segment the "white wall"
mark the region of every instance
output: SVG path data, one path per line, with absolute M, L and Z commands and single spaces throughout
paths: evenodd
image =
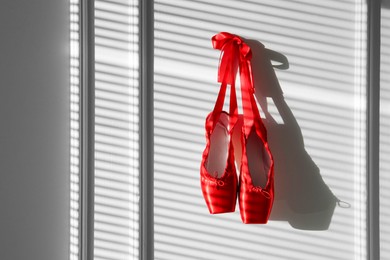
M 111 260 L 138 259 L 138 195 L 138 177 L 139 173 L 138 164 L 138 121 L 138 86 L 138 15 L 137 8 L 138 0 L 123 0 L 117 1 L 95 0 L 95 7 L 95 160 L 95 187 L 94 260 Z
M 364 16 L 364 1 L 256 0 L 214 0 L 155 0 L 155 7 L 155 231 L 155 259 L 270 259 L 274 260 L 287 259 L 320 259 L 357 260 L 366 258 L 365 245 L 365 120 L 365 74 L 364 48 L 365 23 L 361 20 Z M 276 198 L 270 221 L 267 225 L 245 225 L 241 223 L 238 206 L 233 214 L 210 215 L 203 199 L 199 181 L 199 171 L 202 152 L 205 146 L 204 129 L 204 119 L 213 107 L 220 86 L 216 83 L 219 52 L 212 49 L 210 38 L 219 31 L 228 31 L 263 43 L 267 48 L 285 55 L 290 63 L 289 70 L 275 70 L 280 84 L 271 80 L 265 85 L 256 85 L 256 91 L 261 92 L 268 98 L 270 111 L 278 123 L 267 121 L 271 148 L 275 158 L 275 178 Z M 255 79 L 258 83 L 263 78 L 256 78 L 256 74 L 272 77 L 272 70 L 264 64 L 254 64 Z M 336 203 L 338 199 L 343 202 L 341 207 Z
M 69 111 L 69 1 L 37 0 L 2 0 L 0 11 L 0 126 L 0 259 L 25 260 L 64 260 L 69 258 Z

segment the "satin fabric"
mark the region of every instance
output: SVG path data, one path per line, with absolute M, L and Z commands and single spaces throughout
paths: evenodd
M 231 95 L 229 114 L 222 110 L 227 86 L 224 82 L 220 90 L 214 110 L 207 116 L 205 125 L 206 133 L 206 147 L 203 153 L 200 172 L 201 178 L 201 185 L 203 196 L 210 213 L 214 214 L 231 212 L 235 211 L 237 196 L 238 180 L 235 166 L 235 162 L 232 138 L 231 137 L 233 133 L 233 128 L 238 116 L 237 111 L 237 107 L 235 89 L 234 85 L 231 86 Z M 209 155 L 211 142 L 210 143 L 211 136 L 219 120 L 221 113 L 227 113 L 229 120 L 229 126 L 227 130 L 229 137 L 228 155 L 226 165 L 224 172 L 220 178 L 215 177 L 213 174 L 207 171 L 207 164 L 209 159 Z
M 212 44 L 215 49 L 221 50 L 220 62 L 218 72 L 218 81 L 222 83 L 215 106 L 213 110 L 206 119 L 206 147 L 203 153 L 201 167 L 201 184 L 203 195 L 211 214 L 230 212 L 234 211 L 238 191 L 238 196 L 241 218 L 243 222 L 247 224 L 254 223 L 267 223 L 271 211 L 274 198 L 274 164 L 271 152 L 268 145 L 266 129 L 261 119 L 254 96 L 254 88 L 251 63 L 252 53 L 250 48 L 241 37 L 226 32 L 222 32 L 212 37 Z M 230 137 L 229 152 L 227 161 L 225 171 L 221 178 L 212 177 L 206 170 L 206 165 L 210 148 L 210 136 L 216 125 L 222 111 L 226 90 L 228 83 L 231 87 L 229 115 L 229 133 Z M 267 180 L 265 187 L 254 186 L 248 166 L 248 158 L 246 148 L 246 144 L 251 130 L 255 132 L 261 140 L 265 150 L 269 158 L 269 166 Z M 242 159 L 240 169 L 240 175 L 238 184 L 234 160 L 234 149 L 231 136 L 238 117 L 236 96 L 235 89 L 235 82 L 238 69 L 240 73 L 241 93 L 242 91 L 243 116 L 244 120 L 242 130 Z
M 231 40 L 227 40 L 223 43 L 217 40 L 212 42 L 214 47 L 221 50 L 221 59 L 218 76 L 218 80 L 221 84 L 220 90 L 213 110 L 209 114 L 206 119 L 205 125 L 206 135 L 206 147 L 203 153 L 200 172 L 200 177 L 202 191 L 206 204 L 211 214 L 234 212 L 235 210 L 237 198 L 238 180 L 236 171 L 233 145 L 232 138 L 233 130 L 238 118 L 237 102 L 235 86 L 235 80 L 238 68 L 238 64 L 239 60 L 236 52 L 237 48 L 236 43 Z M 229 118 L 229 126 L 227 130 L 229 135 L 229 141 L 228 156 L 225 169 L 223 175 L 219 178 L 215 177 L 207 171 L 207 165 L 209 157 L 210 147 L 210 138 L 219 120 L 221 113 L 226 113 Z M 229 113 L 222 111 L 228 83 L 230 86 L 230 94 Z

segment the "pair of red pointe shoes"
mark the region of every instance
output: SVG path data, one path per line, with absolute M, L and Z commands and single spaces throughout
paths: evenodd
M 222 83 L 214 109 L 207 117 L 205 126 L 206 134 L 206 147 L 203 153 L 200 172 L 201 178 L 201 186 L 204 199 L 211 214 L 235 212 L 236 202 L 238 197 L 240 212 L 242 221 L 247 224 L 262 224 L 267 223 L 272 208 L 274 197 L 274 164 L 271 152 L 268 145 L 266 130 L 260 116 L 254 96 L 253 79 L 251 73 L 251 49 L 239 36 L 223 32 L 212 37 L 213 48 L 221 50 L 221 57 L 218 75 L 218 81 Z M 243 122 L 238 123 L 238 114 L 235 81 L 238 68 L 240 73 L 243 114 Z M 235 154 L 234 149 L 242 149 L 239 179 L 237 176 Z M 222 110 L 228 84 L 230 87 L 230 96 L 229 113 Z M 233 132 L 241 131 L 241 146 L 237 147 L 233 145 Z

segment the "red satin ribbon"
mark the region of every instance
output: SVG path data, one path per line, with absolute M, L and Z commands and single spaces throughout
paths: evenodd
M 235 79 L 238 69 L 238 65 L 242 66 L 242 62 L 248 61 L 250 66 L 250 60 L 252 56 L 251 50 L 249 46 L 239 36 L 225 32 L 222 32 L 212 37 L 213 48 L 221 50 L 221 55 L 219 68 L 218 75 L 218 81 L 222 83 L 230 84 L 231 85 L 235 84 Z
M 240 79 L 243 103 L 244 121 L 244 129 L 246 136 L 248 136 L 254 123 L 259 124 L 258 126 L 261 132 L 262 137 L 266 140 L 266 132 L 264 126 L 261 121 L 253 119 L 260 117 L 256 102 L 253 95 L 254 91 L 251 62 L 252 54 L 251 48 L 247 45 L 241 37 L 227 32 L 222 32 L 212 37 L 213 48 L 221 50 L 221 55 L 218 73 L 218 81 L 222 83 L 222 86 L 229 83 L 233 88 L 235 85 L 235 81 L 238 68 L 240 69 Z

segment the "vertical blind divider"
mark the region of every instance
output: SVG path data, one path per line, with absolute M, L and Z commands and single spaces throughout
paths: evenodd
M 381 0 L 372 0 L 367 2 L 368 8 L 367 27 L 368 37 L 367 52 L 368 56 L 367 73 L 367 172 L 368 178 L 367 182 L 368 186 L 367 202 L 368 206 L 367 217 L 367 237 L 368 241 L 367 245 L 368 257 L 369 260 L 376 260 L 380 259 L 380 244 L 379 221 L 379 147 L 380 143 L 379 136 L 379 130 L 380 86 L 380 30 L 381 8 Z
M 153 204 L 154 188 L 154 120 L 153 109 L 154 91 L 153 87 L 154 75 L 154 0 L 139 0 L 140 13 L 139 24 L 139 46 L 140 64 L 139 68 L 140 78 L 140 144 L 140 220 L 139 224 L 140 228 L 139 254 L 141 260 L 152 260 L 154 257 L 154 202 Z
M 80 234 L 80 260 L 93 260 L 94 256 L 94 165 L 94 134 L 95 87 L 94 66 L 95 62 L 94 53 L 94 1 L 86 0 L 80 0 L 80 80 L 81 84 L 80 89 L 80 156 Z

